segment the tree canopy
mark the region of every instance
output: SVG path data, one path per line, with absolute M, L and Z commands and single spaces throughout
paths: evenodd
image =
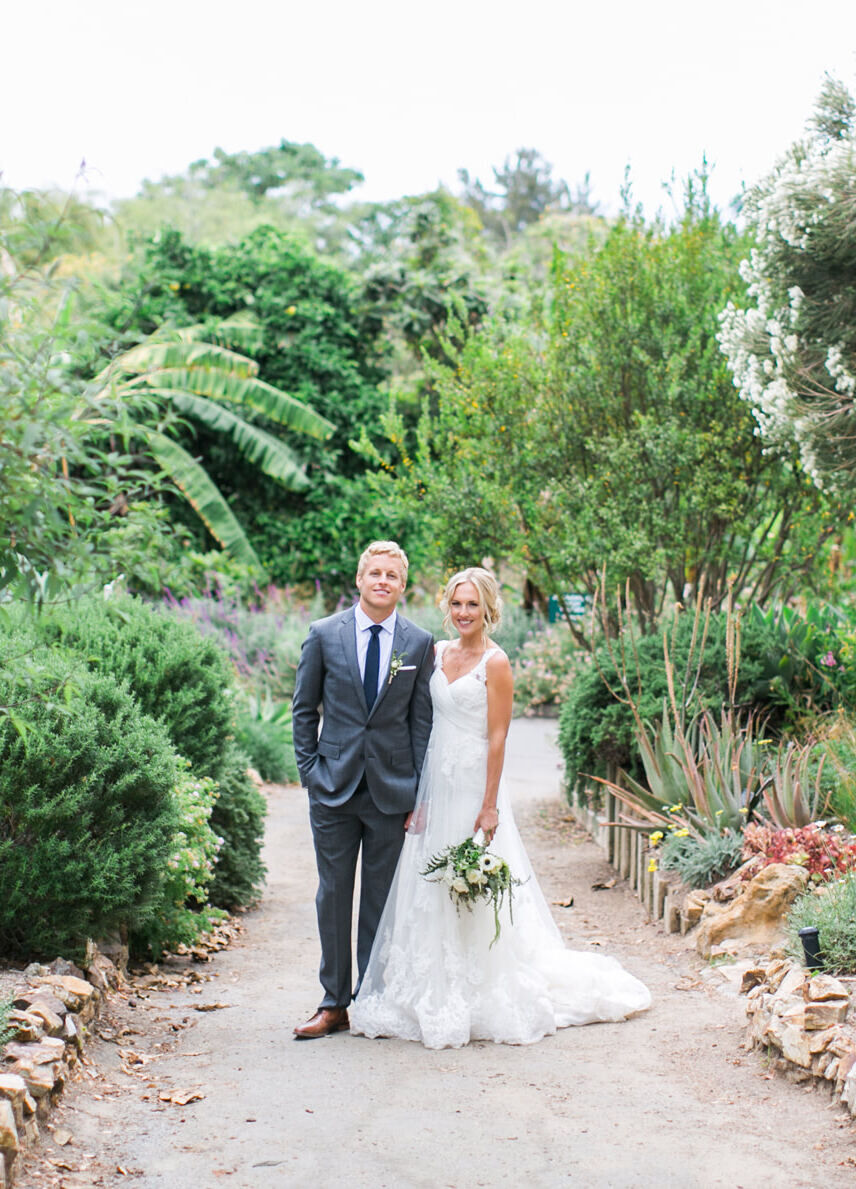
M 421 511 L 436 551 L 448 565 L 476 562 L 485 554 L 516 560 L 544 593 L 595 589 L 605 565 L 610 584 L 628 584 L 643 627 L 654 627 L 666 600 L 691 598 L 702 584 L 715 603 L 723 602 L 732 584 L 760 602 L 809 580 L 819 544 L 830 531 L 836 514 L 805 480 L 792 449 L 765 450 L 755 434 L 751 412 L 736 394 L 717 344 L 718 311 L 743 289 L 736 269 L 746 241 L 709 206 L 703 179 L 688 186 L 686 207 L 675 225 L 647 224 L 637 212 L 625 212 L 588 255 L 569 261 L 558 255 L 544 307 L 527 318 L 500 319 L 470 336 L 450 366 L 437 365 L 432 373 L 437 395 L 436 409 L 426 409 L 417 439 L 397 465 L 394 488 Z M 405 440 L 404 428 L 393 421 L 389 429 L 396 443 Z

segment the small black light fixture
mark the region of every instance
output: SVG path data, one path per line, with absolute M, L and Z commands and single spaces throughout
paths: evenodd
M 814 926 L 808 926 L 800 929 L 798 934 L 801 940 L 804 956 L 805 965 L 810 970 L 820 970 L 822 966 L 822 958 L 820 949 L 818 928 Z

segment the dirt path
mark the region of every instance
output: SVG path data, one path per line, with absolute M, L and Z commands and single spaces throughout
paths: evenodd
M 527 720 L 513 723 L 509 763 L 517 814 L 548 899 L 575 903 L 554 909 L 565 937 L 576 949 L 597 946 L 617 956 L 653 989 L 654 1007 L 630 1022 L 569 1029 L 525 1049 L 478 1042 L 463 1050 L 429 1051 L 401 1041 L 370 1041 L 343 1034 L 313 1043 L 294 1043 L 291 1028 L 310 1014 L 318 1000 L 313 861 L 304 793 L 293 787 L 271 787 L 266 859 L 271 873 L 263 904 L 245 918 L 245 932 L 232 947 L 191 970 L 204 981 L 187 984 L 178 978 L 189 967 L 180 963 L 161 972 L 175 986 L 138 988 L 131 997 L 115 998 L 101 1031 L 115 1039 L 94 1044 L 88 1076 L 69 1091 L 53 1121 L 74 1136 L 64 1147 L 49 1140 L 27 1163 L 20 1186 L 134 1186 L 140 1189 L 249 1189 L 285 1186 L 438 1189 L 506 1185 L 704 1189 L 716 1186 L 852 1187 L 856 1179 L 856 1140 L 852 1124 L 824 1092 L 793 1086 L 740 1048 L 744 1007 L 720 972 L 701 965 L 686 939 L 666 936 L 625 888 L 591 889 L 613 875 L 595 845 L 573 825 L 561 801 L 553 724 Z M 188 1091 L 205 1096 L 181 1106 Z

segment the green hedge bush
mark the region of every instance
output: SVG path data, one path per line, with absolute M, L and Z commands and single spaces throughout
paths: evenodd
M 211 817 L 211 827 L 222 840 L 209 891 L 209 902 L 214 906 L 230 910 L 253 903 L 258 897 L 266 870 L 260 856 L 264 833 L 266 801 L 247 774 L 248 757 L 233 743 L 229 748 L 223 771 L 218 781 L 219 792 Z
M 62 650 L 29 652 L 23 666 L 6 665 L 0 673 L 0 706 L 16 710 L 14 720 L 8 713 L 0 716 L 0 953 L 44 957 L 79 955 L 86 938 L 100 938 L 121 926 L 142 923 L 154 912 L 177 824 L 173 792 L 176 776 L 175 755 L 165 727 L 140 711 L 130 694 L 110 674 L 89 672 Z
M 43 640 L 78 651 L 91 669 L 113 675 L 118 681 L 126 681 L 142 712 L 164 724 L 176 752 L 190 760 L 195 775 L 218 778 L 223 768 L 232 722 L 234 677 L 226 656 L 213 640 L 203 638 L 193 626 L 130 595 L 113 598 L 80 600 L 68 608 L 52 608 L 42 616 L 38 627 Z
M 177 824 L 158 899 L 153 912 L 130 936 L 130 952 L 159 959 L 165 951 L 174 950 L 180 945 L 192 945 L 225 914 L 207 907 L 208 890 L 221 841 L 209 824 L 217 796 L 216 783 L 209 778 L 195 779 L 186 761 L 179 761 L 181 770 L 173 792 L 177 815 Z
M 597 663 L 577 675 L 560 713 L 559 740 L 564 759 L 568 789 L 572 788 L 581 774 L 605 777 L 611 764 L 628 771 L 636 780 L 645 778 L 635 745 L 633 716 L 629 706 L 613 697 L 598 668 L 598 664 L 613 689 L 620 690 L 617 669 L 605 645 L 597 651 Z M 782 633 L 773 625 L 751 617 L 742 625 L 741 652 L 736 698 L 738 707 L 770 714 L 768 728 L 775 732 L 785 713 L 777 686 L 781 683 L 780 664 L 786 652 Z M 643 721 L 659 721 L 668 691 L 662 634 L 655 633 L 637 639 L 638 680 L 633 668 L 628 677 Z M 728 671 L 726 655 L 726 614 L 712 615 L 697 687 L 697 708 L 708 707 L 717 713 L 728 697 Z M 671 652 L 678 681 L 686 670 L 693 629 L 693 616 L 687 613 L 679 618 Z M 627 647 L 629 663 L 633 665 L 633 652 Z

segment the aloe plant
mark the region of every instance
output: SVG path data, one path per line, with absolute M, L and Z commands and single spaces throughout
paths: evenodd
M 637 725 L 636 735 L 645 768 L 647 788 L 624 773 L 618 781 L 601 781 L 629 812 L 623 823 L 640 829 L 661 828 L 684 828 L 697 837 L 706 837 L 713 831 L 740 830 L 756 811 L 769 777 L 765 775 L 760 745 L 755 736 L 755 721 L 751 718 L 742 724 L 732 712 L 723 711 L 718 725 L 711 712 L 705 711 L 695 717 L 686 727 L 673 727 L 670 712 L 664 707 L 662 722 L 656 731 L 642 724 Z
M 773 823 L 781 828 L 803 827 L 825 816 L 828 806 L 829 794 L 821 786 L 825 755 L 821 757 L 813 776 L 813 743 L 801 746 L 792 741 L 780 746 L 776 755 L 769 765 L 770 778 L 765 784 L 763 794 L 766 811 Z

